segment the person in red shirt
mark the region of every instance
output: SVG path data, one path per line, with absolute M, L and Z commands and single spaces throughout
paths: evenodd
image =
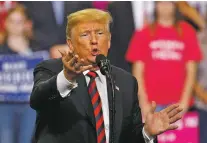
M 191 104 L 191 94 L 193 85 L 195 80 L 196 72 L 196 62 L 201 61 L 201 54 L 196 35 L 196 33 L 192 27 L 187 23 L 183 21 L 179 20 L 177 7 L 174 2 L 160 1 L 155 3 L 155 18 L 153 23 L 146 26 L 140 31 L 136 31 L 130 43 L 128 50 L 126 54 L 126 60 L 134 64 L 132 70 L 133 74 L 137 79 L 139 83 L 139 98 L 140 104 L 144 118 L 149 109 L 150 101 L 155 101 L 158 105 L 158 110 L 172 103 L 179 102 L 183 107 L 186 112 Z

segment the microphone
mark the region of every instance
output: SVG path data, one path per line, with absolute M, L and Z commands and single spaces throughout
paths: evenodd
M 111 71 L 111 67 L 110 62 L 104 55 L 100 54 L 96 56 L 96 63 L 100 69 L 100 71 L 102 74 L 107 76 L 108 78 L 110 75 Z

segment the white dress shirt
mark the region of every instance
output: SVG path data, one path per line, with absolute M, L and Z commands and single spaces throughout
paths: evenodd
M 100 70 L 96 71 L 96 72 L 98 75 L 99 76 L 95 79 L 98 91 L 100 95 L 101 101 L 103 106 L 102 107 L 103 114 L 104 120 L 105 130 L 106 138 L 106 142 L 109 143 L 109 109 L 107 91 L 107 87 L 106 78 L 105 76 L 101 74 Z M 64 75 L 63 71 L 62 71 L 58 74 L 57 79 L 57 88 L 61 96 L 64 98 L 71 95 L 70 94 L 70 93 L 72 89 L 77 87 L 78 85 L 75 80 L 72 82 L 67 80 Z M 142 133 L 146 143 L 153 143 L 153 137 L 148 137 L 145 132 L 143 127 Z M 86 75 L 89 71 L 84 71 L 83 73 L 85 76 L 87 84 L 88 86 L 90 79 L 91 78 Z M 72 85 L 74 86 L 71 86 Z M 72 88 L 69 88 L 70 87 Z

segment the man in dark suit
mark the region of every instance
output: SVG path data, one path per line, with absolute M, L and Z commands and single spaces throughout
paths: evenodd
M 67 43 L 69 47 L 69 51 L 59 51 L 62 55 L 62 59 L 56 59 L 45 61 L 37 65 L 34 71 L 34 85 L 30 100 L 31 107 L 37 111 L 36 130 L 35 128 L 34 142 L 41 143 L 108 143 L 110 136 L 110 128 L 111 106 L 112 101 L 111 98 L 112 91 L 105 76 L 100 71 L 95 62 L 96 56 L 100 54 L 107 56 L 110 45 L 111 35 L 109 31 L 109 25 L 112 19 L 109 13 L 95 9 L 87 9 L 73 13 L 69 17 L 66 31 L 67 35 Z M 155 136 L 167 130 L 178 128 L 172 124 L 181 118 L 180 112 L 183 110 L 177 104 L 173 104 L 160 112 L 154 113 L 156 106 L 153 101 L 151 110 L 147 116 L 145 124 L 143 124 L 137 96 L 138 86 L 136 79 L 130 74 L 119 68 L 112 66 L 112 75 L 114 78 L 116 86 L 115 91 L 115 105 L 116 109 L 115 118 L 115 127 L 114 134 L 115 143 L 156 143 Z
M 28 2 L 20 2 L 24 4 L 27 9 L 30 16 L 33 21 L 34 33 L 34 38 L 38 43 L 40 45 L 40 49 L 37 50 L 47 50 L 53 46 L 53 45 L 60 44 L 65 44 L 66 39 L 65 36 L 65 30 L 67 22 L 67 15 L 76 11 L 83 9 L 92 7 L 92 3 L 90 2 L 67 1 L 66 1 L 32 1 Z

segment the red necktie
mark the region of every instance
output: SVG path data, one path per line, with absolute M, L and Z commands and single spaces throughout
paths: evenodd
M 98 143 L 105 143 L 106 141 L 105 131 L 104 122 L 103 114 L 102 109 L 102 105 L 99 93 L 97 89 L 95 78 L 98 76 L 96 72 L 91 71 L 86 74 L 90 77 L 90 81 L 88 87 L 88 91 L 91 98 L 91 102 L 93 106 L 94 111 L 94 115 L 96 123 L 97 142 Z

